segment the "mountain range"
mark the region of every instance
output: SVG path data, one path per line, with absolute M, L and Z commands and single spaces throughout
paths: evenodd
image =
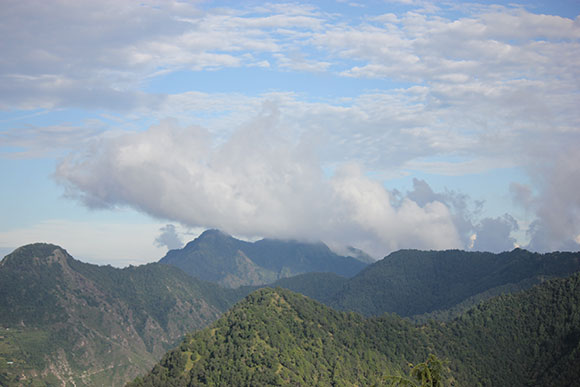
M 20 247 L 0 261 L 0 385 L 23 385 L 34 381 L 38 385 L 121 385 L 150 367 L 162 355 L 180 341 L 185 333 L 205 326 L 216 319 L 245 293 L 221 288 L 214 284 L 194 279 L 176 268 L 156 263 L 123 269 L 87 264 L 74 259 L 62 248 L 49 244 L 34 244 Z
M 190 242 L 182 249 L 170 250 L 159 262 L 178 267 L 188 274 L 194 277 L 214 282 L 224 286 L 233 288 L 246 285 L 262 285 L 271 283 L 279 279 L 309 272 L 331 272 L 342 276 L 351 277 L 367 266 L 370 257 L 363 252 L 352 247 L 350 251 L 358 258 L 341 256 L 333 252 L 323 242 L 313 243 L 268 239 L 251 242 L 239 240 L 218 230 L 207 230 L 194 240 Z
M 324 385 L 330 380 L 365 385 L 394 373 L 405 374 L 407 362 L 420 363 L 432 352 L 451 359 L 449 372 L 464 382 L 472 379 L 461 375 L 472 372 L 483 380 L 495 380 L 483 385 L 503 385 L 472 362 L 491 364 L 486 351 L 500 357 L 511 345 L 526 356 L 525 370 L 542 355 L 554 357 L 534 365 L 547 372 L 569 366 L 577 355 L 573 347 L 578 342 L 575 297 L 575 282 L 557 287 L 560 293 L 539 300 L 534 285 L 549 286 L 551 278 L 568 276 L 580 270 L 580 253 L 538 254 L 519 249 L 499 254 L 458 251 L 400 250 L 377 262 L 368 264 L 332 253 L 326 245 L 272 240 L 244 242 L 212 229 L 180 250 L 170 251 L 160 262 L 171 256 L 191 265 L 209 265 L 201 275 L 205 279 L 234 286 L 267 280 L 256 273 L 277 272 L 272 279 L 304 270 L 303 274 L 278 279 L 271 289 L 256 290 L 263 285 L 226 288 L 197 278 L 170 264 L 155 263 L 121 269 L 78 262 L 59 246 L 40 243 L 20 247 L 0 261 L 0 386 L 96 385 L 119 386 L 145 372 L 170 348 L 192 352 L 181 341 L 185 334 L 202 329 L 230 310 L 224 317 L 230 333 L 242 328 L 238 338 L 224 337 L 228 350 L 214 353 L 215 359 L 238 368 L 242 353 L 258 363 L 296 357 L 303 360 L 283 364 L 278 373 L 262 372 L 271 381 Z M 514 331 L 493 346 L 490 342 L 504 336 L 498 323 L 509 320 L 505 307 L 522 318 L 530 319 L 535 331 L 511 321 Z M 217 365 L 191 359 L 184 365 L 189 372 L 196 367 L 211 382 L 206 366 L 216 370 Z M 171 383 L 181 383 L 183 373 L 167 370 L 163 362 L 153 368 L 155 375 L 176 376 Z M 272 339 L 289 347 L 281 352 L 259 332 L 269 328 L 268 337 L 283 334 L 283 338 Z M 231 261 L 246 256 L 255 270 L 240 270 Z M 276 307 L 272 310 L 252 311 L 263 297 Z M 263 316 L 264 325 L 248 323 L 250 317 Z M 325 304 L 324 306 L 282 288 L 293 290 Z M 248 372 L 240 369 L 240 377 L 257 382 Z M 511 342 L 532 337 L 526 347 Z M 252 292 L 250 297 L 231 310 L 233 304 Z M 333 322 L 329 329 L 315 314 Z M 479 345 L 484 354 L 474 353 L 472 342 Z M 334 371 L 312 378 L 325 367 Z M 421 328 L 398 316 L 412 317 Z M 519 299 L 500 295 L 516 292 Z M 141 380 L 146 386 L 152 380 L 150 375 Z M 539 330 L 542 336 L 558 334 L 538 341 Z M 530 304 L 520 311 L 519 301 Z M 242 349 L 248 339 L 252 349 Z M 311 272 L 321 267 L 324 272 Z
M 0 262 L 0 385 L 18 385 L 28 383 L 39 385 L 120 385 L 146 370 L 188 332 L 201 328 L 216 319 L 236 301 L 255 289 L 251 287 L 229 289 L 198 278 L 224 283 L 231 287 L 251 283 L 263 284 L 271 276 L 272 280 L 298 272 L 318 270 L 333 270 L 345 275 L 352 275 L 366 266 L 364 262 L 335 254 L 323 243 L 304 243 L 293 241 L 264 240 L 253 243 L 241 241 L 216 230 L 208 230 L 181 250 L 170 251 L 160 262 L 122 269 L 88 264 L 74 259 L 63 248 L 50 244 L 40 243 L 19 247 Z M 201 270 L 199 275 L 189 275 L 168 262 L 183 262 Z M 368 259 L 362 251 L 352 250 L 361 258 Z M 214 274 L 228 272 L 223 278 Z M 186 262 L 195 256 L 198 261 Z
M 339 310 L 355 311 L 368 316 L 379 316 L 385 313 L 394 313 L 404 317 L 416 316 L 430 313 L 430 317 L 449 318 L 457 315 L 469 307 L 493 296 L 527 289 L 550 278 L 567 276 L 580 270 L 580 253 L 562 252 L 539 254 L 520 249 L 500 254 L 454 250 L 438 251 L 400 250 L 368 266 L 352 278 L 344 278 L 329 274 L 309 273 L 278 281 L 272 286 L 279 286 L 302 293 Z

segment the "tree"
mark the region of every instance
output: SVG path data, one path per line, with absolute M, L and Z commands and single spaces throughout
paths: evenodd
M 410 374 L 411 378 L 407 378 L 400 375 L 390 375 L 386 377 L 387 382 L 390 382 L 389 386 L 394 387 L 444 387 L 443 378 L 444 369 L 443 364 L 445 363 L 438 358 L 433 354 L 430 354 L 425 362 L 417 364 L 414 367 L 412 363 L 408 364 L 411 368 Z

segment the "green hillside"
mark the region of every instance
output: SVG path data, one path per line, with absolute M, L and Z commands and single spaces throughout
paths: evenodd
M 48 244 L 34 244 L 19 248 L 0 262 L 0 386 L 31 384 L 38 385 L 58 385 L 65 383 L 80 385 L 120 385 L 150 367 L 165 351 L 178 343 L 186 332 L 206 326 L 244 294 L 194 279 L 174 267 L 156 264 L 120 269 L 87 264 L 76 260 L 60 247 Z
M 459 385 L 565 385 L 580 376 L 579 274 L 563 280 L 546 280 L 579 270 L 579 253 L 536 254 L 518 249 L 504 254 L 470 253 L 455 251 L 434 252 L 400 251 L 372 265 L 351 279 L 332 273 L 309 273 L 282 279 L 276 283 L 332 305 L 382 317 L 365 318 L 357 314 L 336 311 L 298 294 L 278 288 L 257 290 L 224 315 L 212 328 L 192 333 L 178 349 L 169 353 L 145 378 L 135 381 L 136 385 L 206 384 L 231 385 L 383 385 L 390 375 L 408 375 L 408 363 L 421 363 L 432 353 L 448 360 L 448 377 Z M 224 289 L 212 283 L 197 280 L 171 265 L 153 264 L 121 269 L 78 262 L 57 245 L 35 244 L 19 248 L 0 262 L 0 386 L 36 385 L 120 385 L 151 368 L 167 350 L 179 344 L 184 334 L 207 326 L 253 288 Z M 430 312 L 420 318 L 421 322 L 432 316 L 449 322 L 417 326 L 387 311 L 409 315 Z M 522 289 L 527 290 L 479 304 L 481 300 Z
M 499 254 L 455 250 L 437 251 L 402 250 L 393 253 L 382 260 L 370 265 L 348 281 L 330 299 L 322 300 L 334 308 L 378 316 L 386 312 L 394 312 L 401 316 L 413 316 L 462 306 L 456 312 L 460 312 L 484 299 L 503 293 L 524 290 L 549 278 L 566 276 L 580 270 L 580 253 L 571 253 L 557 252 L 545 254 L 539 254 L 519 249 Z M 459 313 L 451 313 L 452 317 Z
M 187 337 L 179 348 L 167 354 L 163 359 L 145 378 L 135 381 L 131 386 L 174 386 L 215 385 L 249 386 L 284 385 L 322 386 L 337 385 L 371 385 L 380 381 L 388 374 L 384 366 L 387 362 L 386 356 L 373 348 L 372 340 L 366 335 L 367 321 L 359 315 L 337 312 L 299 294 L 280 289 L 265 288 L 254 292 L 210 327 Z
M 451 369 L 462 386 L 484 385 L 499 386 L 574 386 L 580 378 L 580 272 L 568 278 L 551 280 L 518 294 L 499 296 L 470 310 L 448 324 L 432 324 L 427 327 L 433 347 L 439 352 L 451 360 Z
M 389 375 L 408 375 L 410 363 L 418 364 L 433 353 L 446 361 L 445 383 L 461 386 L 523 386 L 532 385 L 559 386 L 574 385 L 580 375 L 580 273 L 568 278 L 549 281 L 518 294 L 498 297 L 480 305 L 450 323 L 431 323 L 418 327 L 394 315 L 388 315 L 378 318 L 365 318 L 357 314 L 338 312 L 306 297 L 280 288 L 259 290 L 251 294 L 211 326 L 187 337 L 178 348 L 170 352 L 145 376 L 135 380 L 130 386 L 175 386 L 220 385 L 255 386 L 268 385 L 339 386 L 386 385 L 390 382 Z

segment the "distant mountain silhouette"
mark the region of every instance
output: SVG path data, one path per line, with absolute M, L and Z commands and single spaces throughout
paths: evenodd
M 303 242 L 268 239 L 264 239 L 256 242 L 248 242 L 237 239 L 218 230 L 207 230 L 196 239 L 189 243 L 182 249 L 169 251 L 160 261 L 160 263 L 176 266 L 194 277 L 214 282 L 227 287 L 237 287 L 245 285 L 261 285 L 271 283 L 279 279 L 310 272 L 331 272 L 342 276 L 351 277 L 364 268 L 367 264 L 352 257 L 341 256 L 333 252 L 323 243 L 307 243 Z

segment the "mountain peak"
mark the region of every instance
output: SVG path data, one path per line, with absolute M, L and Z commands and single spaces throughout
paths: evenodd
M 197 239 L 216 238 L 231 238 L 231 235 L 228 234 L 218 229 L 208 229 L 203 232 Z
M 9 328 L 0 333 L 0 385 L 46 384 L 40 381 L 59 380 L 74 385 L 100 385 L 119 386 L 150 368 L 159 357 L 187 332 L 200 328 L 213 321 L 236 300 L 244 295 L 244 291 L 230 292 L 190 277 L 175 268 L 153 263 L 124 269 L 88 264 L 75 259 L 59 246 L 43 243 L 38 243 L 17 248 L 0 263 L 0 327 Z M 6 361 L 13 362 L 12 366 L 6 367 Z
M 185 248 L 192 247 L 202 242 L 208 242 L 213 243 L 230 239 L 234 239 L 232 236 L 220 230 L 216 229 L 208 229 L 201 233 L 198 237 L 191 241 L 186 244 Z
M 350 257 L 340 256 L 332 251 L 322 242 L 312 243 L 289 240 L 265 239 L 254 242 L 239 240 L 219 230 L 213 229 L 204 232 L 197 238 L 186 245 L 183 249 L 171 250 L 159 262 L 176 266 L 192 276 L 206 280 L 213 281 L 225 286 L 234 287 L 245 285 L 259 285 L 273 282 L 281 278 L 308 272 L 330 272 L 349 277 L 359 272 L 367 264 Z
M 224 232 L 218 229 L 208 229 L 201 233 L 200 236 L 200 237 L 204 236 L 219 235 L 229 235 Z
M 37 265 L 58 263 L 61 264 L 65 264 L 69 256 L 66 250 L 57 245 L 45 243 L 35 243 L 27 245 L 18 248 L 8 255 L 0 262 L 0 266 L 8 267 L 6 266 Z

